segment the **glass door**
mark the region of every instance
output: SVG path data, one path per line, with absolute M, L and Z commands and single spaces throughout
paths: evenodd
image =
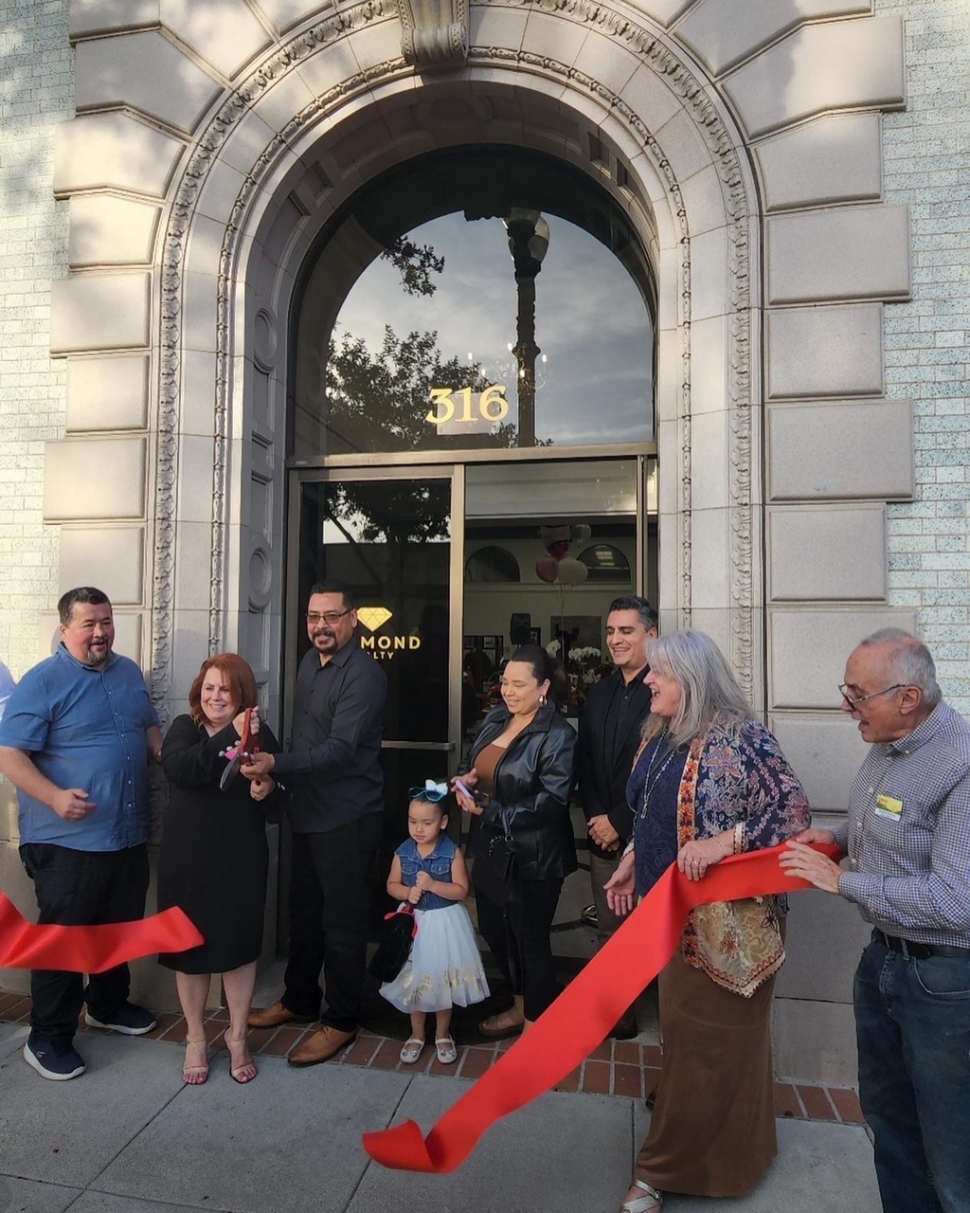
M 453 588 L 461 585 L 462 529 L 452 523 L 463 516 L 462 470 L 445 467 L 299 471 L 291 482 L 288 596 L 287 693 L 292 687 L 297 665 L 310 645 L 301 621 L 313 583 L 333 579 L 347 583 L 355 595 L 359 623 L 355 642 L 382 666 L 388 681 L 382 760 L 385 774 L 386 837 L 395 847 L 406 834 L 407 788 L 430 778 L 443 781 L 455 768 L 460 737 L 459 708 L 453 688 L 460 686 L 461 602 Z

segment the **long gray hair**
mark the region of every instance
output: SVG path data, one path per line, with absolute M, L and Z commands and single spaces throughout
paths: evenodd
M 670 720 L 651 713 L 643 726 L 643 736 L 646 741 L 668 727 L 670 744 L 675 747 L 688 743 L 705 732 L 719 713 L 743 719 L 754 715 L 724 655 L 710 636 L 697 630 L 682 629 L 649 641 L 647 651 L 650 668 L 667 677 L 671 677 L 680 685 L 682 704 Z

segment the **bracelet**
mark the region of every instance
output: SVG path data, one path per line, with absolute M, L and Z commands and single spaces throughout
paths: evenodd
M 734 827 L 733 850 L 733 854 L 737 855 L 743 852 L 744 846 L 744 823 L 738 822 Z

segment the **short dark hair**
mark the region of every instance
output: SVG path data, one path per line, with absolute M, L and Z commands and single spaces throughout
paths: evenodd
M 320 594 L 338 593 L 342 595 L 344 608 L 352 611 L 356 606 L 355 597 L 350 587 L 340 580 L 331 579 L 314 583 L 310 591 L 310 597 Z
M 71 589 L 61 596 L 58 602 L 58 611 L 60 623 L 67 627 L 71 621 L 75 604 L 79 602 L 90 605 L 110 604 L 110 598 L 102 591 L 92 586 L 84 586 Z
M 611 602 L 608 613 L 624 610 L 632 610 L 637 612 L 641 621 L 648 630 L 658 628 L 658 615 L 646 597 L 630 595 L 618 597 Z

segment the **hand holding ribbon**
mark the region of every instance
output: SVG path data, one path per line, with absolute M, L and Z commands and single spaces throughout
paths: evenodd
M 415 1121 L 363 1135 L 363 1146 L 370 1156 L 386 1167 L 423 1172 L 448 1173 L 460 1166 L 492 1123 L 543 1094 L 573 1070 L 605 1039 L 617 1019 L 667 963 L 679 943 L 686 914 L 700 904 L 800 890 L 812 886 L 786 873 L 778 863 L 785 845 L 730 857 L 711 867 L 703 879 L 691 882 L 673 863 L 623 925 L 522 1038 L 440 1119 L 424 1139 Z M 816 849 L 837 859 L 837 848 L 816 843 Z

